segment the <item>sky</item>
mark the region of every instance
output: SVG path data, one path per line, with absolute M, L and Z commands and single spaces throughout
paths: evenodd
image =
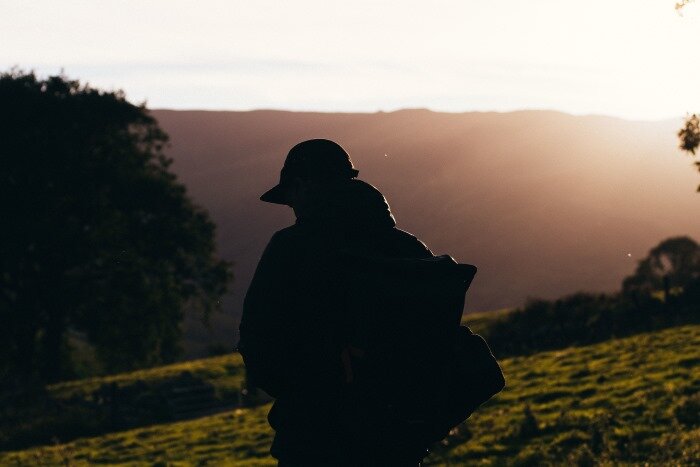
M 526 109 L 551 109 L 577 114 L 603 114 L 638 120 L 676 118 L 700 110 L 700 1 L 687 6 L 682 17 L 674 9 L 675 0 L 459 0 L 403 1 L 365 0 L 225 1 L 141 0 L 35 1 L 0 0 L 0 72 L 15 66 L 44 76 L 64 71 L 66 75 L 105 89 L 123 89 L 132 102 L 146 101 L 151 108 L 243 110 L 268 109 L 363 112 L 390 111 L 403 108 L 427 108 L 438 111 L 506 111 Z

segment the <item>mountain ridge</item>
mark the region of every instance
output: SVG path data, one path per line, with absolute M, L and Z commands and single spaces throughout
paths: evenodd
M 681 124 L 683 116 L 676 117 L 649 119 L 634 119 L 615 115 L 591 113 L 577 114 L 555 109 L 519 109 L 502 111 L 490 110 L 445 111 L 419 107 L 409 107 L 390 110 L 381 110 L 360 112 L 346 111 L 300 110 L 268 108 L 259 108 L 238 110 L 231 109 L 176 108 L 161 107 L 149 109 L 149 112 L 156 113 L 174 112 L 211 113 L 235 113 L 240 114 L 261 112 L 294 114 L 299 115 L 304 114 L 327 115 L 381 115 L 414 112 L 425 112 L 434 114 L 453 115 L 487 115 L 524 114 L 539 114 L 548 113 L 577 118 L 605 118 L 617 121 L 635 123 L 666 123 Z
M 419 236 L 436 254 L 449 253 L 460 261 L 476 264 L 480 270 L 469 294 L 466 310 L 485 310 L 519 305 L 528 297 L 554 298 L 577 291 L 613 291 L 650 248 L 666 237 L 684 234 L 700 237 L 700 220 L 693 217 L 700 199 L 694 192 L 698 177 L 676 146 L 677 121 L 637 122 L 606 116 L 578 116 L 552 111 L 442 113 L 420 108 L 391 112 L 363 113 L 337 113 L 258 110 L 244 112 L 160 110 L 151 111 L 172 139 L 168 153 L 174 160 L 172 167 L 196 202 L 209 210 L 218 227 L 217 236 L 220 255 L 235 262 L 233 292 L 224 302 L 225 313 L 215 317 L 215 331 L 207 331 L 190 318 L 187 325 L 190 341 L 233 340 L 242 300 L 259 255 L 273 232 L 294 222 L 289 208 L 259 202 L 259 195 L 276 183 L 287 151 L 300 140 L 321 137 L 336 140 L 349 151 L 361 178 L 378 187 L 386 196 L 401 228 Z

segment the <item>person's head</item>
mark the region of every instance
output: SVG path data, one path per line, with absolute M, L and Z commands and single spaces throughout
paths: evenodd
M 298 216 L 308 210 L 313 204 L 318 196 L 322 196 L 326 188 L 339 184 L 356 177 L 359 173 L 353 166 L 349 155 L 340 145 L 332 141 L 324 139 L 313 139 L 296 144 L 289 152 L 281 172 L 279 183 L 260 197 L 262 201 L 278 204 L 283 204 L 292 207 Z

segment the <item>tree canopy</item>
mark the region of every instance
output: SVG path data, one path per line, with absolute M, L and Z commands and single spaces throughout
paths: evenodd
M 0 380 L 10 375 L 30 379 L 55 380 L 71 376 L 70 334 L 90 343 L 105 370 L 112 371 L 171 361 L 179 355 L 180 325 L 186 307 L 196 307 L 205 319 L 224 294 L 231 277 L 230 264 L 215 257 L 214 226 L 207 213 L 188 198 L 185 188 L 168 169 L 172 161 L 164 154 L 168 138 L 144 106 L 130 104 L 122 91 L 105 92 L 59 75 L 40 80 L 32 73 L 13 70 L 0 75 L 0 162 L 0 202 L 6 221 L 0 229 L 0 340 Z
M 678 133 L 680 141 L 680 148 L 688 152 L 694 156 L 698 147 L 700 146 L 700 116 L 694 114 L 687 118 L 684 126 Z M 700 171 L 700 160 L 694 163 Z M 698 186 L 698 190 L 700 193 L 700 186 Z
M 664 291 L 667 295 L 671 289 L 681 289 L 700 278 L 700 246 L 691 238 L 684 236 L 668 238 L 649 251 L 648 256 L 640 261 L 634 274 L 626 278 L 623 283 L 623 293 L 639 293 L 648 294 L 658 291 Z
M 700 144 L 700 115 L 694 114 L 687 118 L 683 127 L 679 130 L 678 134 L 681 149 L 688 152 L 694 156 Z M 680 12 L 689 4 L 695 0 L 680 0 L 675 5 L 676 10 Z M 700 162 L 695 162 L 695 164 L 700 171 Z M 700 193 L 700 186 L 698 186 L 698 190 Z

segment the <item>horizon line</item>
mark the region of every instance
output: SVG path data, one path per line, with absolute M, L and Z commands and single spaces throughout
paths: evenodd
M 680 123 L 691 114 L 689 113 L 684 116 L 657 118 L 629 117 L 600 113 L 574 113 L 569 111 L 547 108 L 530 108 L 506 110 L 469 110 L 457 111 L 437 110 L 426 107 L 405 107 L 389 110 L 359 111 L 294 109 L 274 108 L 246 108 L 242 109 L 212 108 L 196 108 L 148 107 L 146 102 L 138 105 L 145 105 L 148 111 L 200 112 L 239 113 L 270 112 L 288 113 L 311 114 L 367 115 L 384 114 L 412 111 L 416 112 L 421 111 L 442 114 L 460 115 L 467 114 L 495 114 L 536 113 L 555 113 L 572 117 L 589 118 L 607 118 L 636 123 L 666 123 L 676 120 Z

